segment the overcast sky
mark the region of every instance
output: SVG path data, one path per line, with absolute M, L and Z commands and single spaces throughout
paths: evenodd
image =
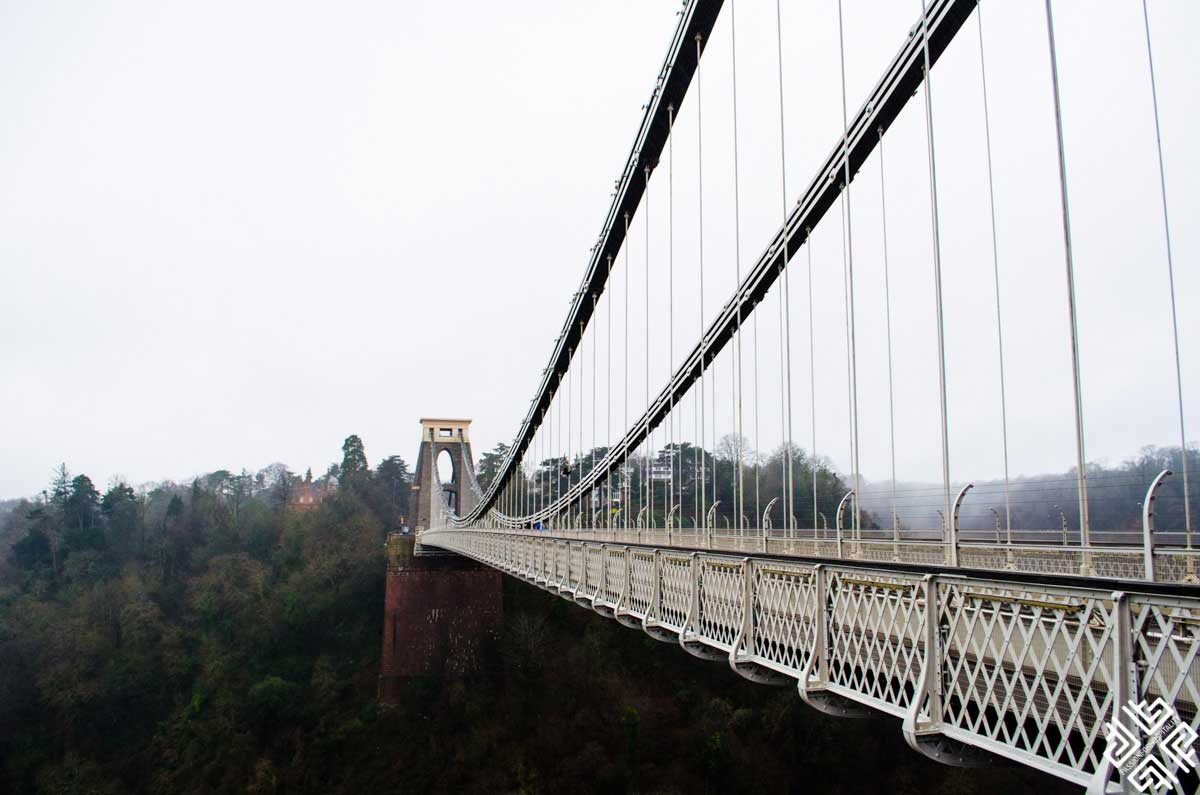
M 676 23 L 677 0 L 611 2 L 195 3 L 157 2 L 0 4 L 0 373 L 0 497 L 40 491 L 58 461 L 104 485 L 117 476 L 135 483 L 282 462 L 299 471 L 337 461 L 344 436 L 360 434 L 373 464 L 389 453 L 415 459 L 420 416 L 470 416 L 477 453 L 514 434 L 559 332 Z M 1140 2 L 1056 3 L 1056 18 L 1076 264 L 1088 458 L 1116 462 L 1145 445 L 1179 443 L 1163 230 Z M 632 230 L 629 383 L 623 376 L 624 257 L 614 278 L 614 437 L 628 390 L 630 418 L 646 406 L 646 270 L 650 270 L 650 390 L 655 393 L 699 332 L 698 135 L 703 130 L 705 317 L 710 320 L 756 257 L 781 221 L 778 65 L 773 1 L 741 0 L 736 4 L 739 222 L 735 237 L 730 2 L 702 63 L 703 127 L 692 90 L 676 122 L 673 171 L 661 164 Z M 1075 461 L 1061 214 L 1044 11 L 1040 1 L 983 4 L 1013 474 L 1063 470 Z M 945 296 L 951 464 L 955 479 L 997 477 L 1001 470 L 995 302 L 976 19 L 972 18 L 932 74 Z M 924 95 L 919 93 L 884 140 L 898 475 L 907 481 L 941 477 Z M 1200 64 L 1193 51 L 1200 9 L 1192 0 L 1156 0 L 1150 4 L 1175 258 L 1187 418 L 1196 439 L 1200 277 L 1200 155 L 1196 150 Z M 836 5 L 784 2 L 784 105 L 788 202 L 793 203 L 842 130 Z M 862 472 L 875 480 L 890 476 L 879 155 L 866 163 L 851 189 Z M 836 209 L 814 233 L 813 254 L 817 452 L 849 469 L 842 237 Z M 899 47 L 921 9 L 919 1 L 845 0 L 847 101 L 852 115 Z M 743 427 L 757 449 L 780 443 L 779 323 L 775 292 L 758 314 L 759 399 L 754 399 L 752 326 L 743 335 Z M 793 420 L 797 444 L 812 446 L 806 250 L 791 265 Z M 733 431 L 735 385 L 726 357 L 716 366 L 716 435 Z M 597 322 L 584 347 L 582 383 L 591 385 L 591 343 L 605 370 L 608 326 Z M 674 294 L 668 286 L 669 207 L 673 200 Z M 609 403 L 597 396 L 598 443 L 603 443 Z M 693 429 L 694 411 L 685 403 L 678 424 Z

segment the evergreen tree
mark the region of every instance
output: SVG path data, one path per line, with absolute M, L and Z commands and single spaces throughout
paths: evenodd
M 339 487 L 361 497 L 366 497 L 370 486 L 371 474 L 362 441 L 357 435 L 351 435 L 345 439 L 342 447 L 343 455 L 342 461 L 339 471 Z
M 411 477 L 406 463 L 402 457 L 394 455 L 384 459 L 375 470 L 375 495 L 374 504 L 378 513 L 384 518 L 387 529 L 394 530 L 401 522 L 401 517 L 407 516 L 409 488 L 411 483 Z
M 342 447 L 343 455 L 340 469 L 343 478 L 352 477 L 367 472 L 369 468 L 362 441 L 357 435 L 351 435 L 345 439 Z
M 98 548 L 103 546 L 104 541 L 99 525 L 100 495 L 87 475 L 77 475 L 71 482 L 69 492 L 63 507 L 64 542 L 72 549 Z
M 109 541 L 116 548 L 124 552 L 131 550 L 135 539 L 139 536 L 140 524 L 140 502 L 132 487 L 125 483 L 119 482 L 113 485 L 104 495 L 100 502 L 100 510 L 103 517 Z
M 498 443 L 493 450 L 482 455 L 476 469 L 476 476 L 481 488 L 485 489 L 489 488 L 492 482 L 499 473 L 501 465 L 508 453 L 509 445 L 502 443 Z

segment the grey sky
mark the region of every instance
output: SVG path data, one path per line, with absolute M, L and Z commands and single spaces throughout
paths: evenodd
M 391 452 L 413 459 L 420 415 L 471 416 L 478 450 L 512 437 L 575 291 L 674 27 L 677 1 L 615 3 L 230 3 L 8 4 L 0 8 L 0 228 L 1 496 L 38 491 L 59 460 L 103 483 L 118 475 L 135 482 L 283 461 L 296 470 L 324 468 L 349 432 L 362 435 L 373 463 Z M 1077 270 L 1089 458 L 1117 460 L 1147 443 L 1177 443 L 1162 231 L 1140 2 L 1056 3 Z M 1033 1 L 984 4 L 1009 385 L 1010 446 L 1014 473 L 1065 469 L 1074 459 L 1061 229 L 1043 6 Z M 1000 470 L 994 315 L 977 37 L 974 18 L 933 72 L 948 344 L 951 459 L 954 477 L 995 477 Z M 885 140 L 887 199 L 897 393 L 897 461 L 901 479 L 934 479 L 939 471 L 928 191 L 922 96 L 918 95 Z M 1158 0 L 1151 9 L 1174 239 L 1187 407 L 1195 439 L 1197 320 L 1200 187 L 1195 139 L 1200 68 L 1190 49 L 1200 10 L 1188 0 Z M 736 4 L 741 263 L 746 269 L 781 220 L 774 2 L 743 0 Z M 784 10 L 788 196 L 793 201 L 842 128 L 835 5 L 788 1 Z M 878 158 L 872 157 L 852 187 L 863 472 L 874 479 L 889 475 Z M 729 2 L 703 61 L 705 315 L 710 319 L 734 286 Z M 841 241 L 835 212 L 814 233 L 818 451 L 848 469 Z M 675 356 L 698 334 L 695 92 L 680 111 L 674 144 Z M 918 15 L 920 3 L 846 0 L 848 106 L 856 109 Z M 661 164 L 650 185 L 651 391 L 667 376 L 667 168 Z M 764 450 L 779 443 L 779 332 L 773 294 L 760 318 L 760 431 L 751 442 Z M 630 417 L 645 407 L 644 212 L 631 228 Z M 804 251 L 791 269 L 795 441 L 810 447 Z M 718 434 L 733 430 L 728 363 L 718 363 Z M 744 346 L 747 397 L 751 349 Z

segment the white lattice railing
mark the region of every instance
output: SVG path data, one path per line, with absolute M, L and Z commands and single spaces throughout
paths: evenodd
M 423 532 L 420 543 L 473 558 L 681 646 L 697 656 L 728 659 L 732 668 L 756 682 L 795 680 L 805 701 L 827 712 L 844 715 L 865 706 L 903 718 L 904 735 L 912 747 L 944 762 L 968 764 L 979 748 L 1100 791 L 1112 785 L 1104 757 L 1105 727 L 1126 701 L 1164 699 L 1192 729 L 1200 729 L 1200 668 L 1200 595 L 1175 596 L 896 570 L 844 562 L 816 563 L 610 543 L 604 539 L 506 531 L 445 529 Z
M 748 529 L 744 530 L 662 529 L 618 529 L 603 528 L 551 528 L 545 531 L 559 538 L 623 544 L 659 545 L 702 550 L 828 558 L 840 560 L 948 566 L 957 558 L 959 568 L 1061 575 L 1077 575 L 1129 580 L 1146 579 L 1146 553 L 1143 548 L 1103 545 L 1087 547 L 1044 544 L 1002 544 L 975 542 L 950 543 L 929 540 L 837 539 L 833 531 Z M 1154 581 L 1197 584 L 1200 571 L 1200 551 L 1173 547 L 1153 548 Z M 490 527 L 508 532 L 521 532 L 512 528 Z

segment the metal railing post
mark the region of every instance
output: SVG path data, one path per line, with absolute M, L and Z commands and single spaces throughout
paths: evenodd
M 653 553 L 652 596 L 651 604 L 647 608 L 647 617 L 653 612 L 654 618 L 658 619 L 661 612 L 661 603 L 662 581 L 663 573 L 661 563 L 661 550 L 655 549 Z
M 955 567 L 959 567 L 959 553 L 960 533 L 958 525 L 958 521 L 961 504 L 967 492 L 973 487 L 973 483 L 968 483 L 959 491 L 955 499 L 952 510 L 950 520 L 950 541 L 951 565 Z
M 1132 636 L 1131 608 L 1128 593 L 1119 591 L 1112 594 L 1116 623 L 1113 647 L 1113 670 L 1116 678 L 1115 687 L 1115 698 L 1111 704 L 1112 722 L 1121 724 L 1134 735 L 1138 734 L 1138 727 L 1129 725 L 1129 720 L 1122 708 L 1135 702 L 1140 694 L 1137 679 L 1137 669 L 1134 657 L 1134 640 Z M 1114 769 L 1118 774 L 1121 785 L 1116 791 L 1127 793 L 1134 791 L 1123 773 L 1109 759 L 1106 753 L 1101 759 L 1086 790 L 1089 795 L 1115 791 L 1108 785 Z M 1102 720 L 1104 716 L 1097 715 L 1096 720 Z
M 712 540 L 713 536 L 712 530 L 715 524 L 715 513 L 720 501 L 718 500 L 711 505 L 706 515 L 705 522 L 705 529 L 707 541 L 707 548 L 712 550 L 713 546 Z
M 816 653 L 819 680 L 823 682 L 827 680 L 827 669 L 828 635 L 830 620 L 830 606 L 828 594 L 828 585 L 827 570 L 821 566 L 816 566 L 813 575 L 817 577 L 816 588 L 818 611 L 818 622 L 819 630 L 817 638 Z
M 843 558 L 843 523 L 846 504 L 854 494 L 854 490 L 849 490 L 843 497 L 839 503 L 835 517 L 837 547 L 836 545 L 837 555 L 839 559 Z
M 834 612 L 829 591 L 827 572 L 822 565 L 814 566 L 811 576 L 813 585 L 812 596 L 816 601 L 814 621 L 813 648 L 801 668 L 797 684 L 798 694 L 805 703 L 824 713 L 841 717 L 860 717 L 867 714 L 866 708 L 844 695 L 832 692 L 830 680 L 831 670 L 829 657 L 832 649 L 829 637 Z
M 685 638 L 691 627 L 698 626 L 700 607 L 700 585 L 701 581 L 699 553 L 694 552 L 690 554 L 691 562 L 691 610 L 680 637 Z
M 666 523 L 667 543 L 668 547 L 672 545 L 672 527 L 676 513 L 680 506 L 677 504 L 672 506 L 667 517 Z
M 607 592 L 607 568 L 608 548 L 606 544 L 602 544 L 600 554 L 600 580 L 599 587 L 593 596 L 593 606 L 598 601 L 602 601 Z
M 765 554 L 769 549 L 769 538 L 771 526 L 770 519 L 770 511 L 779 499 L 778 497 L 773 497 L 764 510 L 762 516 L 763 550 Z
M 1155 513 L 1154 504 L 1156 497 L 1156 491 L 1165 479 L 1173 473 L 1170 469 L 1164 469 L 1157 475 L 1148 488 L 1143 505 L 1143 513 L 1142 517 L 1145 579 L 1152 582 L 1155 580 L 1155 567 L 1153 555 L 1153 537 Z
M 920 746 L 920 736 L 939 732 L 943 717 L 941 655 L 941 641 L 938 617 L 938 576 L 927 574 L 922 577 L 925 596 L 923 615 L 924 624 L 922 630 L 924 649 L 920 678 L 902 725 L 902 730 L 907 744 L 915 750 L 923 752 Z
M 754 605 L 753 586 L 754 562 L 749 558 L 743 558 L 742 564 L 743 586 L 743 608 L 742 625 L 743 641 L 747 657 L 754 657 L 754 650 L 755 633 L 753 609 Z M 736 659 L 737 653 L 737 645 L 736 642 L 730 659 Z
M 823 564 L 817 564 L 812 571 L 813 595 L 816 605 L 814 617 L 815 626 L 813 647 L 808 660 L 801 673 L 800 685 L 802 693 L 813 685 L 825 684 L 827 671 L 826 653 L 828 648 L 828 631 L 830 620 L 830 615 L 827 591 L 827 570 Z

